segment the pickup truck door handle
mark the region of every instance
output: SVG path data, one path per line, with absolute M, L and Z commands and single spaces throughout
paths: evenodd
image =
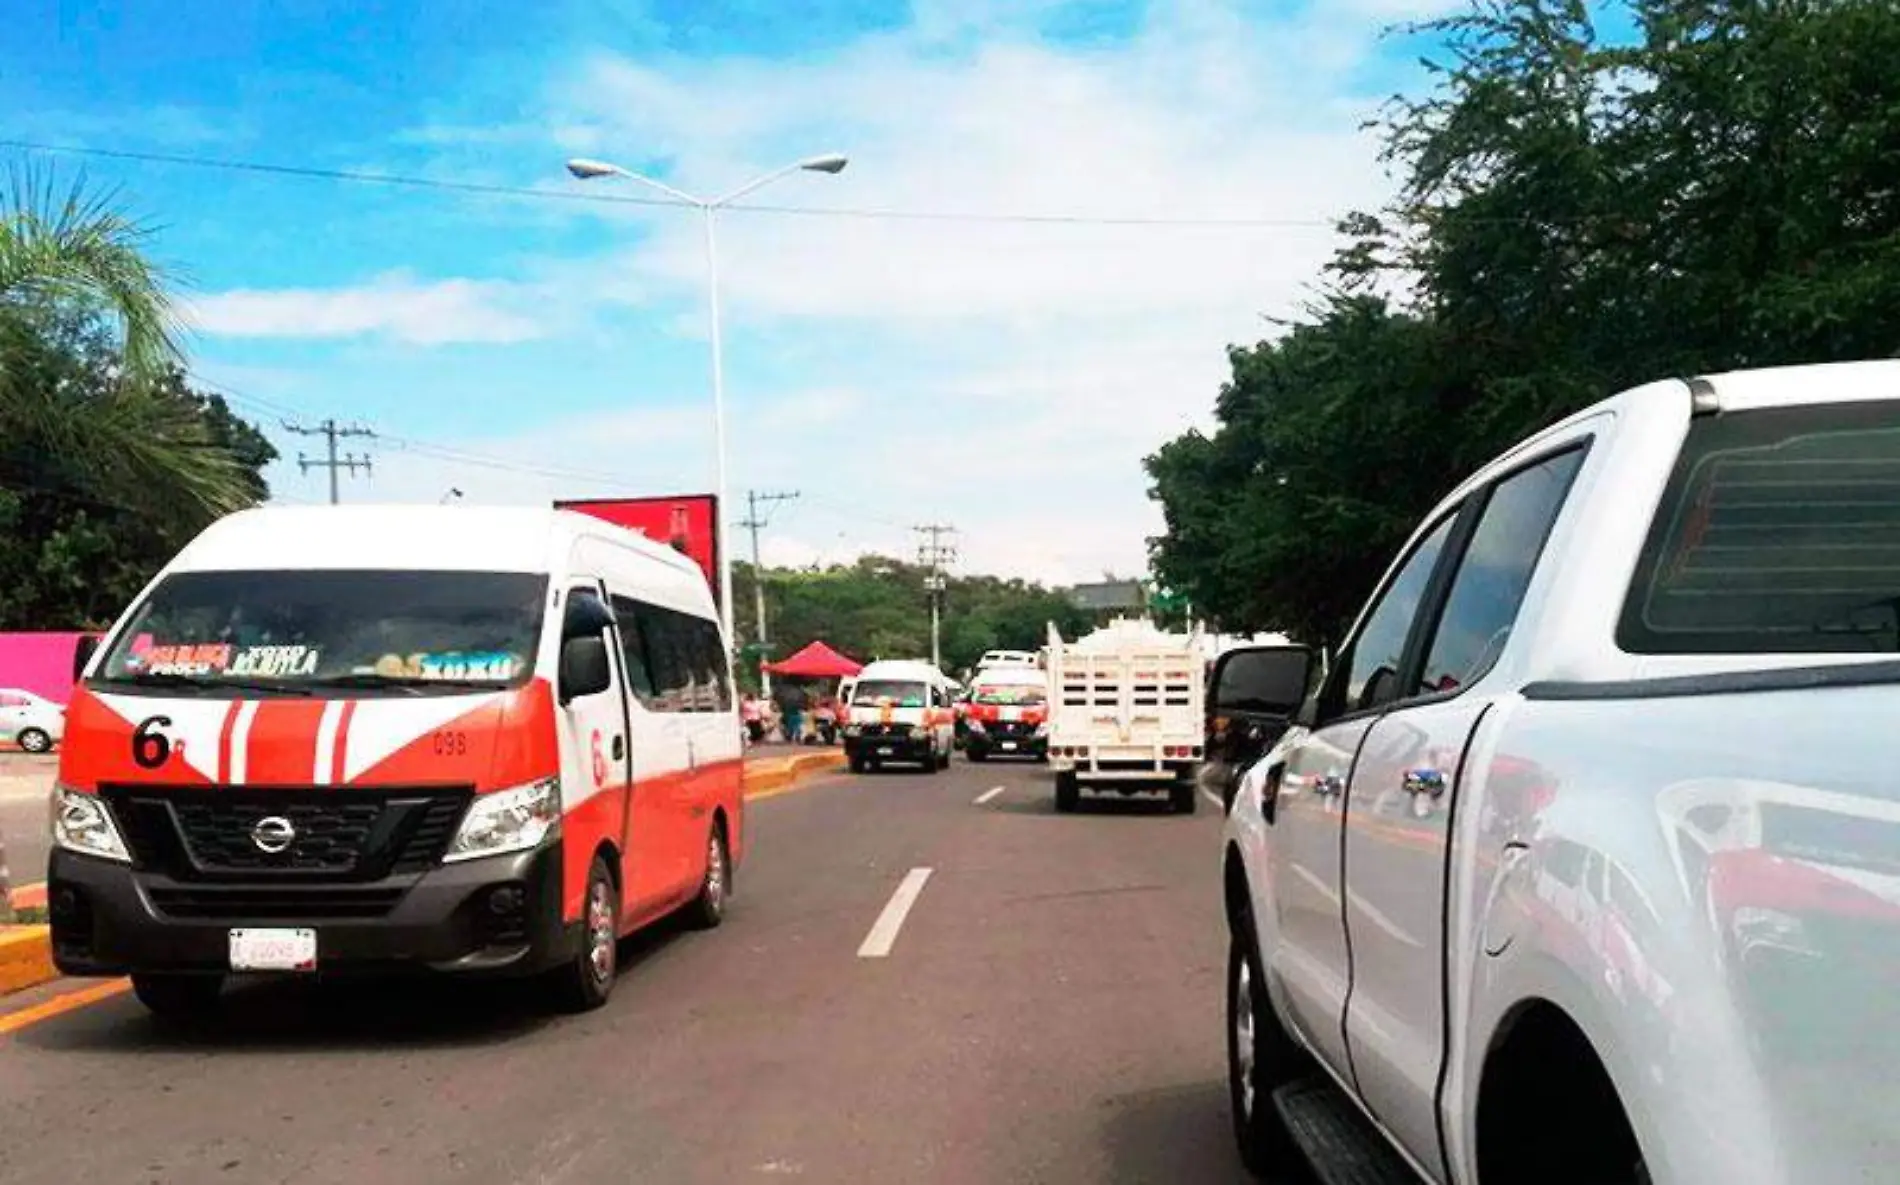
M 1334 774 L 1321 774 L 1314 777 L 1312 784 L 1312 794 L 1321 797 L 1335 797 L 1344 793 L 1345 783 L 1341 776 Z
M 1427 796 L 1433 799 L 1442 797 L 1446 789 L 1446 778 L 1442 771 L 1429 768 L 1418 768 L 1405 771 L 1402 780 L 1403 789 L 1414 796 Z

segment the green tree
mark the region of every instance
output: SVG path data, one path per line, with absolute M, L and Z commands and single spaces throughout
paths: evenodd
M 213 516 L 190 498 L 166 499 L 136 492 L 136 474 L 104 467 L 87 451 L 62 448 L 63 437 L 46 429 L 50 418 L 24 417 L 0 434 L 0 568 L 9 578 L 0 584 L 0 629 L 56 629 L 105 626 L 167 559 Z M 70 314 L 63 318 L 42 317 L 38 334 L 15 341 L 7 355 L 9 390 L 49 405 L 60 405 L 82 424 L 90 409 L 111 405 L 125 391 L 115 342 L 95 324 Z M 135 398 L 151 408 L 149 422 L 186 426 L 193 449 L 216 450 L 229 457 L 242 503 L 255 503 L 269 494 L 260 470 L 277 456 L 274 447 L 256 429 L 232 413 L 221 398 L 192 389 L 182 371 L 170 367 L 152 378 Z
M 1479 0 L 1464 14 L 1423 27 L 1442 43 L 1427 94 L 1394 100 L 1380 122 L 1388 159 L 1403 181 L 1392 209 L 1348 216 L 1325 298 L 1279 339 L 1230 352 L 1234 375 L 1216 403 L 1218 430 L 1167 442 L 1146 463 L 1168 530 L 1152 544 L 1158 575 L 1228 628 L 1284 628 L 1314 641 L 1338 637 L 1401 541 L 1435 498 L 1508 443 L 1611 392 L 1657 378 L 1740 367 L 1894 356 L 1900 344 L 1900 154 L 1899 10 L 1892 0 L 1632 0 L 1636 37 L 1606 39 L 1583 0 Z M 1397 278 L 1408 296 L 1394 306 L 1368 295 Z
M 10 467 L 0 471 L 0 482 L 17 491 L 33 484 L 32 468 L 57 467 L 73 487 L 60 493 L 112 502 L 135 502 L 162 516 L 204 521 L 257 500 L 256 473 L 217 441 L 215 425 L 167 391 L 181 362 L 166 274 L 147 255 L 150 230 L 121 210 L 116 192 L 89 189 L 82 178 L 62 192 L 46 174 L 15 172 L 0 211 L 0 441 L 7 441 Z M 112 356 L 110 379 L 75 390 L 47 381 L 65 352 Z M 17 447 L 21 441 L 33 441 L 43 465 Z

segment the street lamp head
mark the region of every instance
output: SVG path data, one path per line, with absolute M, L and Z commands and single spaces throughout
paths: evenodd
M 566 164 L 566 168 L 575 178 L 585 180 L 620 174 L 622 170 L 618 167 L 605 162 L 584 158 L 572 158 Z
M 842 171 L 848 163 L 848 158 L 840 153 L 810 158 L 800 162 L 799 168 L 809 171 L 820 172 L 834 175 Z

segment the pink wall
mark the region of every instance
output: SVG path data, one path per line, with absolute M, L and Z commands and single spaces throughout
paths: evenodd
M 0 632 L 0 687 L 19 688 L 33 692 L 63 705 L 69 701 L 73 684 L 72 664 L 78 639 L 84 635 L 77 632 L 37 632 L 15 633 Z

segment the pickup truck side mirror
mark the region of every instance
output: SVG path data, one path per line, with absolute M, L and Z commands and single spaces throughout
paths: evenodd
M 558 676 L 560 701 L 564 705 L 575 699 L 603 692 L 612 686 L 612 667 L 605 633 L 617 623 L 613 612 L 597 595 L 582 591 L 569 594 L 563 620 Z
M 1275 744 L 1304 700 L 1316 668 L 1317 654 L 1310 646 L 1246 646 L 1226 651 L 1216 659 L 1210 675 L 1204 749 L 1210 762 L 1220 763 L 1224 798 L 1230 803 L 1239 774 Z
M 76 643 L 73 664 L 73 679 L 75 683 L 80 681 L 92 657 L 100 647 L 101 640 L 97 635 L 85 634 L 80 636 Z

